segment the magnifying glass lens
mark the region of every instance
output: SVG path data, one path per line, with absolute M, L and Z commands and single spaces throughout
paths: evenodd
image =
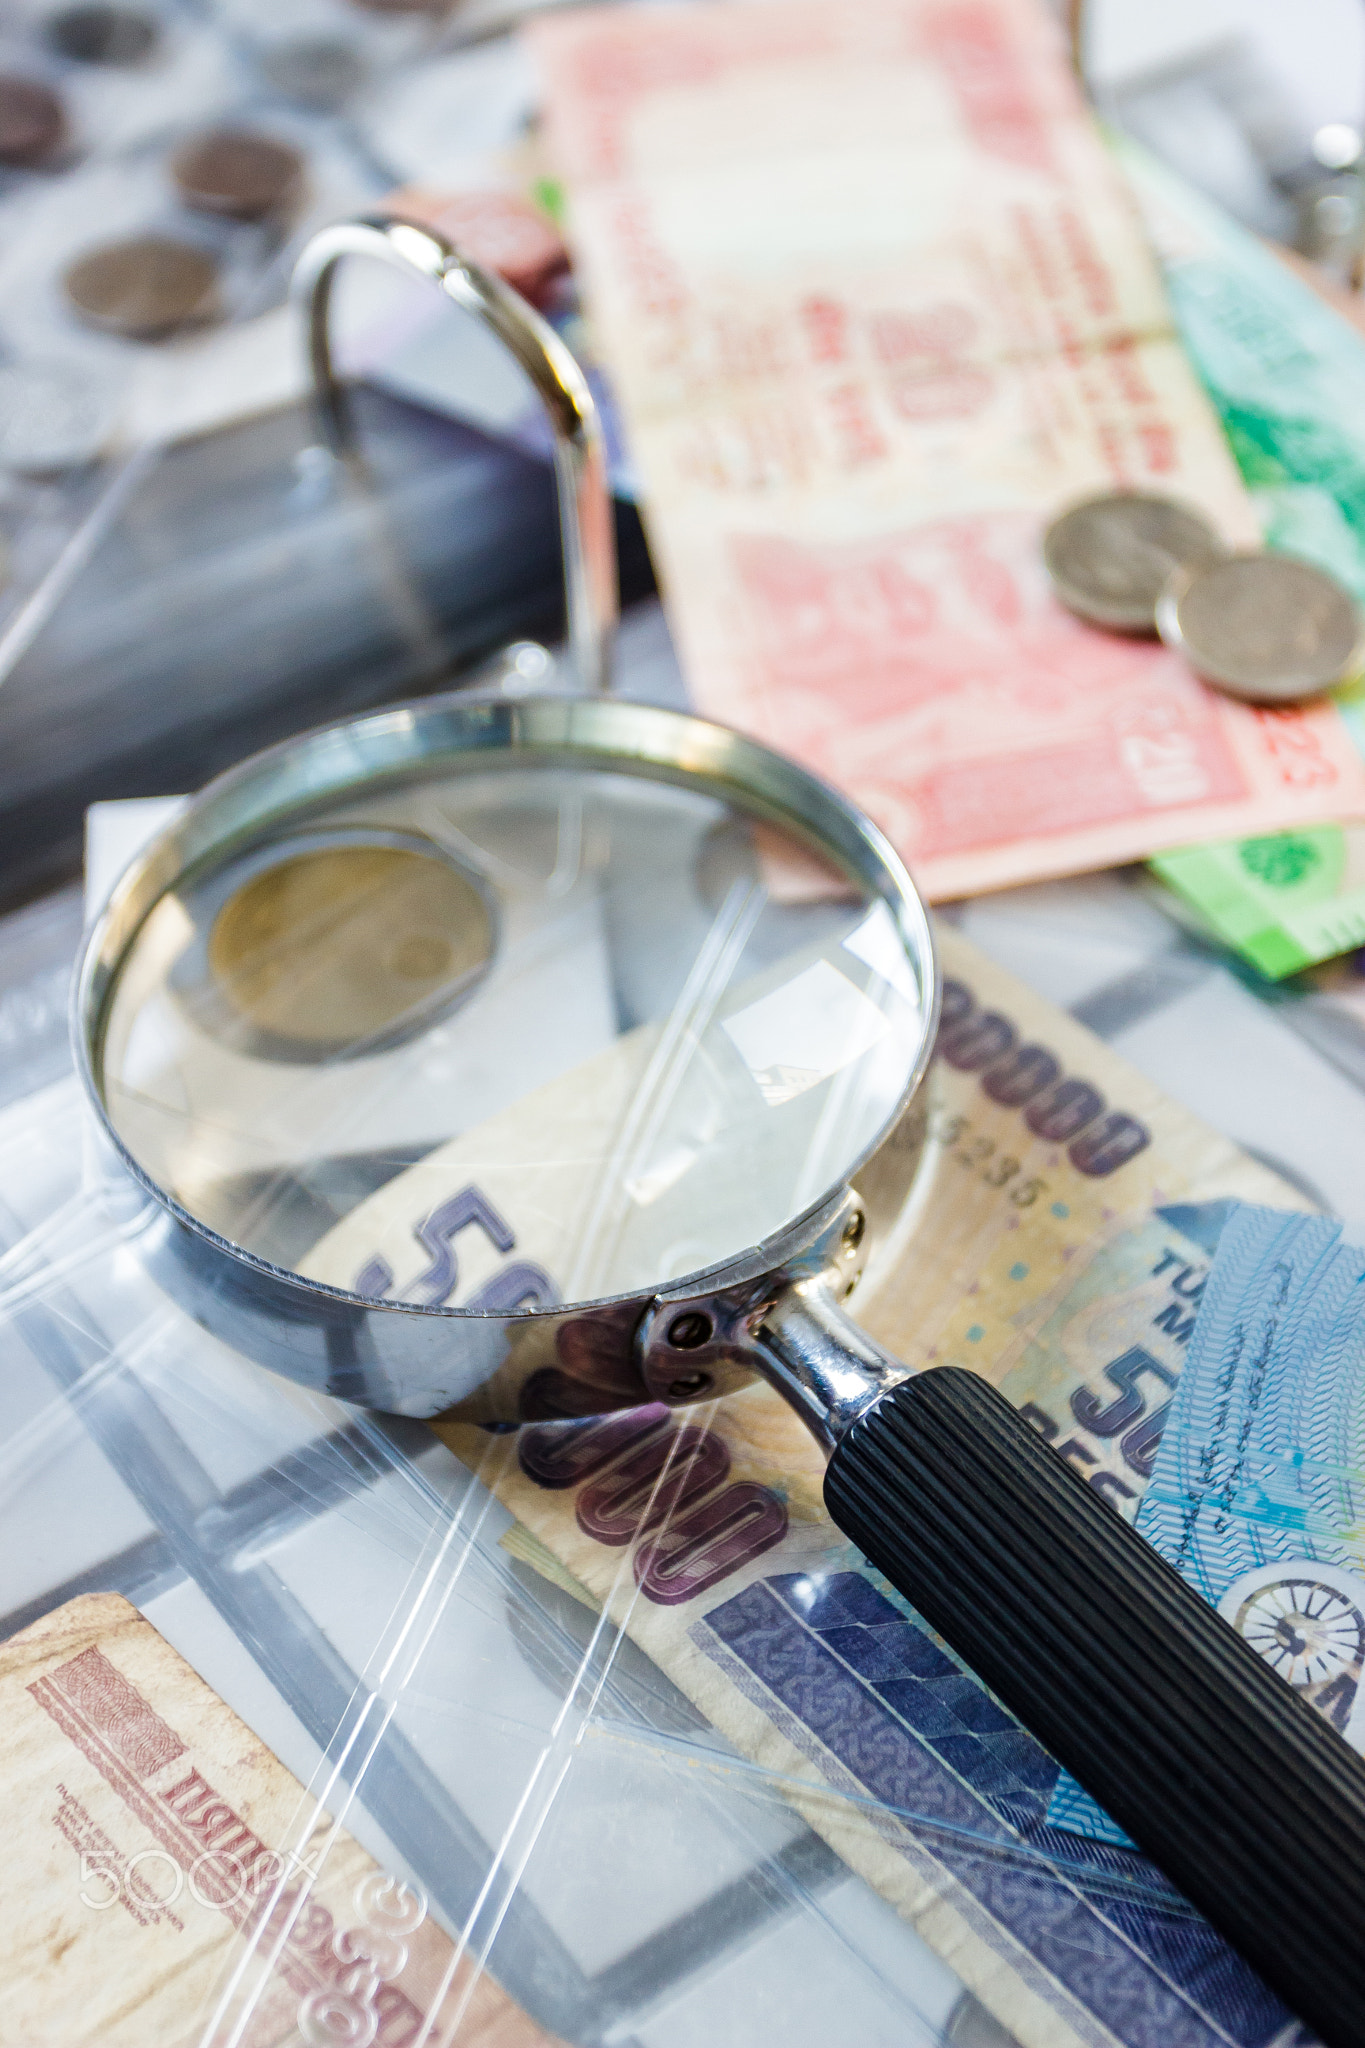
M 124 957 L 106 1013 L 100 1081 L 111 1122 L 143 1171 L 198 1220 L 268 1261 L 365 1296 L 409 1303 L 514 1309 L 652 1289 L 757 1245 L 836 1186 L 893 1117 L 923 1045 L 922 961 L 894 908 L 799 837 L 696 786 L 593 767 L 530 764 L 432 775 L 302 815 L 187 876 L 154 905 Z

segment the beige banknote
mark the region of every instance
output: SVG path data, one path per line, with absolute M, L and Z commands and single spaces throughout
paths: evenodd
M 112 1593 L 72 1600 L 0 1646 L 1 1762 L 7 1823 L 6 1907 L 0 1941 L 5 1986 L 0 2038 L 7 2048 L 199 2048 L 230 2040 L 246 2048 L 338 2040 L 401 2048 L 429 2038 L 483 2048 L 554 2048 L 553 2040 L 492 1982 L 461 1959 L 415 1889 L 388 1876 L 306 1796 L 301 1786 L 130 1604 Z
M 547 148 L 569 194 L 568 229 L 599 347 L 621 400 L 675 639 L 699 706 L 776 744 L 845 786 L 885 827 L 933 897 L 1127 860 L 1171 845 L 1362 813 L 1365 771 L 1335 708 L 1267 714 L 1217 698 L 1160 647 L 1106 636 L 1065 614 L 1048 592 L 1038 548 L 1046 520 L 1067 501 L 1120 484 L 1169 491 L 1200 504 L 1231 544 L 1254 544 L 1257 524 L 1212 410 L 1179 347 L 1158 276 L 1129 198 L 1074 90 L 1054 26 L 1038 0 L 797 0 L 793 6 L 587 9 L 528 31 L 547 97 Z
M 1237 1993 L 1239 1964 L 1207 1972 L 1207 1935 L 1171 1949 L 1169 1901 L 1152 1875 L 1059 1870 L 1044 1832 L 1055 1767 L 1019 1729 L 991 1730 L 1003 1717 L 829 1522 L 822 1501 L 823 1460 L 810 1436 L 776 1396 L 758 1387 L 714 1405 L 671 1415 L 662 1409 L 523 1430 L 514 1443 L 462 1425 L 435 1425 L 570 1576 L 613 1615 L 755 1767 L 763 1769 L 855 1870 L 893 1903 L 1027 2048 L 1160 2041 L 1172 2048 L 1256 2039 L 1238 2029 L 1264 1993 Z M 878 1248 L 852 1308 L 910 1367 L 957 1362 L 991 1377 L 1107 1499 L 1131 1516 L 1147 1480 L 1227 1202 L 1302 1206 L 1289 1188 L 1159 1091 L 1091 1035 L 944 928 L 945 1008 L 931 1117 L 931 1166 L 896 1235 Z M 394 1179 L 309 1255 L 309 1270 L 347 1285 L 372 1243 L 401 1271 L 434 1207 L 492 1160 L 485 1131 L 441 1150 L 443 1181 L 415 1172 Z M 535 1214 L 507 1259 L 536 1255 Z M 578 1095 L 573 1073 L 559 1083 L 570 1106 Z

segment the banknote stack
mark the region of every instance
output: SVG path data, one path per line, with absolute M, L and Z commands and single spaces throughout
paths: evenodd
M 937 115 L 908 169 L 906 143 L 879 130 L 868 77 L 845 47 L 818 120 L 798 135 L 807 72 L 797 45 L 779 62 L 751 33 L 740 48 L 705 27 L 553 29 L 536 37 L 597 341 L 624 401 L 651 530 L 694 691 L 708 708 L 818 762 L 848 784 L 891 830 L 930 895 L 952 894 L 1173 846 L 1157 869 L 1262 974 L 1285 975 L 1365 940 L 1365 916 L 1339 863 L 1309 857 L 1311 889 L 1265 903 L 1266 873 L 1299 868 L 1325 814 L 1354 847 L 1353 787 L 1325 788 L 1299 719 L 1262 722 L 1279 749 L 1279 794 L 1288 798 L 1272 822 L 1264 808 L 1246 861 L 1219 839 L 1214 787 L 1167 774 L 1163 794 L 1150 764 L 1170 769 L 1191 705 L 1174 714 L 1170 662 L 1152 649 L 1101 647 L 1059 617 L 1039 579 L 1035 557 L 1046 516 L 1102 486 L 1154 494 L 1198 521 L 1220 553 L 1253 541 L 1293 556 L 1284 593 L 1255 591 L 1291 639 L 1322 586 L 1289 587 L 1313 567 L 1364 598 L 1358 398 L 1365 350 L 1358 334 L 1252 237 L 1132 144 L 1105 139 L 1137 201 L 1170 304 L 1069 86 L 1045 57 L 1050 25 L 1026 5 L 975 22 L 1015 114 L 998 131 L 962 86 L 964 50 L 926 28 L 914 52 L 914 86 Z M 1234 650 L 1225 601 L 1205 592 L 1214 630 L 1170 638 L 1204 676 L 1253 701 L 1294 700 L 1259 648 L 1249 661 Z M 1011 205 L 1032 225 L 1022 255 L 1006 272 L 992 209 Z M 1021 110 L 1049 74 L 1048 151 L 1020 143 Z M 1351 672 L 1357 657 L 1348 608 L 1311 687 Z M 855 238 L 830 221 L 840 191 L 870 180 Z M 780 180 L 823 182 L 823 206 L 788 216 Z M 847 322 L 840 348 L 808 334 L 812 304 Z M 699 183 L 688 151 L 724 132 L 724 154 Z M 1106 278 L 1110 319 L 1062 287 Z M 888 197 L 912 174 L 926 195 L 910 219 Z M 1162 740 L 1133 719 L 1134 698 L 1161 706 Z M 1359 748 L 1365 742 L 1352 688 L 1336 703 Z M 866 413 L 862 443 L 840 426 L 841 408 Z M 1227 489 L 1228 447 L 1251 502 Z M 1281 859 L 1264 824 L 1290 825 Z M 988 565 L 966 572 L 969 532 Z M 765 244 L 745 252 L 746 221 Z
M 1178 652 L 1104 632 L 1073 617 L 1050 593 L 1039 544 L 1050 518 L 1077 499 L 1113 488 L 1142 488 L 1193 503 L 1228 548 L 1255 548 L 1259 523 L 1211 405 L 1189 365 L 1131 197 L 1081 103 L 1053 25 L 1036 0 L 991 0 L 969 9 L 803 0 L 794 7 L 591 9 L 535 24 L 528 38 L 545 90 L 547 151 L 567 197 L 566 230 L 598 345 L 623 411 L 651 544 L 690 689 L 700 707 L 794 754 L 843 786 L 883 825 L 932 898 L 1111 864 L 1171 847 L 1361 816 L 1365 769 L 1333 704 L 1290 711 L 1234 703 L 1202 686 Z
M 1365 384 L 1365 340 L 1256 239 L 1132 144 L 1112 142 L 1150 232 L 1182 339 L 1219 416 L 1270 546 L 1315 563 L 1365 600 L 1365 547 L 1361 487 L 1365 471 L 1365 418 L 1359 399 Z M 1365 837 L 1357 827 L 1308 828 L 1171 852 L 1154 860 L 1154 871 L 1204 918 L 1211 933 L 1239 951 L 1260 973 L 1275 980 L 1365 943 Z M 1359 687 L 1341 692 L 1336 699 L 1359 746 L 1365 739 Z
M 1059 510 L 1094 493 L 1139 489 L 1194 504 L 1220 551 L 1258 545 L 1258 502 L 1188 361 L 1130 199 L 1076 96 L 1052 27 L 1032 1 L 792 0 L 792 5 L 587 11 L 534 29 L 574 257 L 626 419 L 675 634 L 697 704 L 811 763 L 868 806 L 937 898 L 1188 848 L 1261 874 L 1249 945 L 1277 972 L 1311 958 L 1352 870 L 1350 820 L 1365 819 L 1365 771 L 1347 707 L 1240 704 L 1205 687 L 1178 650 L 1077 619 L 1049 587 L 1040 538 Z M 1289 1188 L 943 924 L 944 1012 L 917 1198 L 859 1287 L 859 1318 L 910 1369 L 953 1363 L 987 1376 L 1102 1497 L 1159 1545 L 1348 1737 L 1364 1726 L 1365 1586 L 1355 1548 L 1355 1258 Z M 973 2037 L 1048 2048 L 1309 2048 L 1298 2023 L 828 1520 L 820 1450 L 773 1390 L 758 1386 L 682 1414 L 660 1405 L 497 1433 L 438 1418 L 434 1431 L 514 1519 L 505 1546 L 652 1662 L 725 1747 L 725 1769 L 775 1793 L 948 1964 L 1001 2031 Z M 549 2039 L 319 1808 L 131 1609 L 100 1595 L 16 1638 L 4 1658 L 26 1901 L 11 1925 L 11 1980 L 25 1984 L 24 2047 L 95 1977 L 100 2039 L 425 2041 Z M 429 1256 L 431 1219 L 508 1153 L 496 1114 L 398 1171 L 301 1258 L 310 1276 L 379 1299 Z M 493 1190 L 509 1228 L 463 1262 L 464 1289 L 495 1286 L 512 1256 L 557 1270 L 598 1214 L 569 1180 L 547 1192 L 514 1175 Z M 640 1097 L 652 1026 L 556 1074 L 562 1115 L 603 1128 Z M 503 1844 L 512 1888 L 554 1816 L 562 1759 L 549 1745 L 529 1772 Z M 199 1990 L 245 1942 L 258 1973 L 260 2026 L 195 2008 Z M 194 1893 L 227 1845 L 268 1888 L 258 1920 Z M 291 1896 L 276 1851 L 303 1818 L 333 1859 L 313 1893 Z M 77 1850 L 93 1891 L 55 1911 L 52 1871 Z M 1264 892 L 1297 888 L 1296 921 L 1265 909 Z M 565 1172 L 597 1170 L 586 1145 Z
M 568 195 L 567 235 L 624 415 L 676 640 L 696 702 L 832 775 L 885 825 L 931 896 L 950 896 L 1217 840 L 1365 816 L 1365 773 L 1341 709 L 1241 706 L 1205 689 L 1176 651 L 1088 626 L 1054 600 L 1039 545 L 1051 516 L 1085 494 L 1137 486 L 1196 503 L 1223 548 L 1256 546 L 1259 525 L 1212 409 L 1190 370 L 1140 229 L 1039 12 L 1018 0 L 960 10 L 799 0 L 794 8 L 602 10 L 540 24 L 530 38 L 547 88 L 549 148 Z M 1052 1762 L 827 1520 L 819 1454 L 775 1394 L 758 1387 L 682 1419 L 662 1407 L 525 1429 L 513 1440 L 442 1422 L 436 1430 L 517 1518 L 517 1551 L 612 1619 L 847 1863 L 898 1908 L 1024 2048 L 1086 2043 L 1265 2044 L 1294 2037 L 1294 2021 L 1142 1858 L 1076 1801 Z M 1121 1514 L 1140 1512 L 1219 1235 L 1237 1202 L 1289 1207 L 1296 1196 L 944 930 L 947 996 L 925 1197 L 858 1297 L 867 1326 L 910 1367 L 952 1362 L 986 1374 Z M 368 1291 L 412 1265 L 424 1221 L 493 1148 L 477 1130 L 390 1182 L 308 1254 L 312 1277 Z M 519 1257 L 541 1255 L 536 1219 L 511 1216 Z M 1115 1119 L 1131 1142 L 1111 1151 L 1094 1135 Z M 1040 1106 L 1066 1090 L 1065 1132 Z
M 773 1391 L 757 1387 L 678 1417 L 662 1407 L 528 1428 L 512 1439 L 440 1421 L 436 1430 L 517 1518 L 516 1551 L 609 1615 L 850 1866 L 899 1910 L 1023 2048 L 1162 2043 L 1162 2048 L 1258 2048 L 1293 2035 L 1290 2016 L 1149 1865 L 1081 1801 L 1072 1825 L 1057 1767 L 828 1521 L 822 1501 L 823 1459 L 802 1425 Z M 1237 1205 L 1294 1207 L 1295 1192 L 1167 1098 L 1084 1029 L 941 927 L 946 1014 L 931 1122 L 932 1169 L 903 1236 L 886 1247 L 855 1299 L 860 1319 L 910 1367 L 952 1362 L 986 1374 L 1121 1514 L 1136 1516 L 1149 1481 L 1214 1251 Z M 414 1244 L 434 1191 L 428 1176 L 400 1175 L 309 1255 L 314 1274 L 349 1284 L 366 1245 Z M 1043 1086 L 1086 1122 L 1061 1139 L 1034 1100 Z M 1085 1140 L 1117 1119 L 1131 1141 L 1115 1151 Z M 453 1187 L 482 1142 L 474 1131 L 468 1154 L 446 1160 Z M 534 1219 L 515 1255 L 537 1248 Z

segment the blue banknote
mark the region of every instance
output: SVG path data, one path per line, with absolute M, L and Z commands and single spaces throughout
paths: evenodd
M 1137 1527 L 1230 1624 L 1356 1748 L 1365 1752 L 1365 1260 L 1365 1252 L 1341 1242 L 1340 1226 L 1329 1220 L 1236 1204 L 1224 1225 Z M 1073 1781 L 1063 1776 L 1048 1800 L 1048 1823 L 1113 1844 L 1126 1839 Z

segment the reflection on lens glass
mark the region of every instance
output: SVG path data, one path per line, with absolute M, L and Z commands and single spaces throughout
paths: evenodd
M 309 817 L 304 828 L 200 871 L 157 903 L 125 957 L 105 1019 L 102 1086 L 114 1125 L 143 1168 L 198 1218 L 270 1261 L 375 1299 L 508 1310 L 653 1287 L 723 1260 L 781 1228 L 838 1182 L 894 1113 L 922 1045 L 923 1005 L 914 943 L 893 912 L 804 841 L 696 789 L 603 771 L 520 765 L 433 776 Z

